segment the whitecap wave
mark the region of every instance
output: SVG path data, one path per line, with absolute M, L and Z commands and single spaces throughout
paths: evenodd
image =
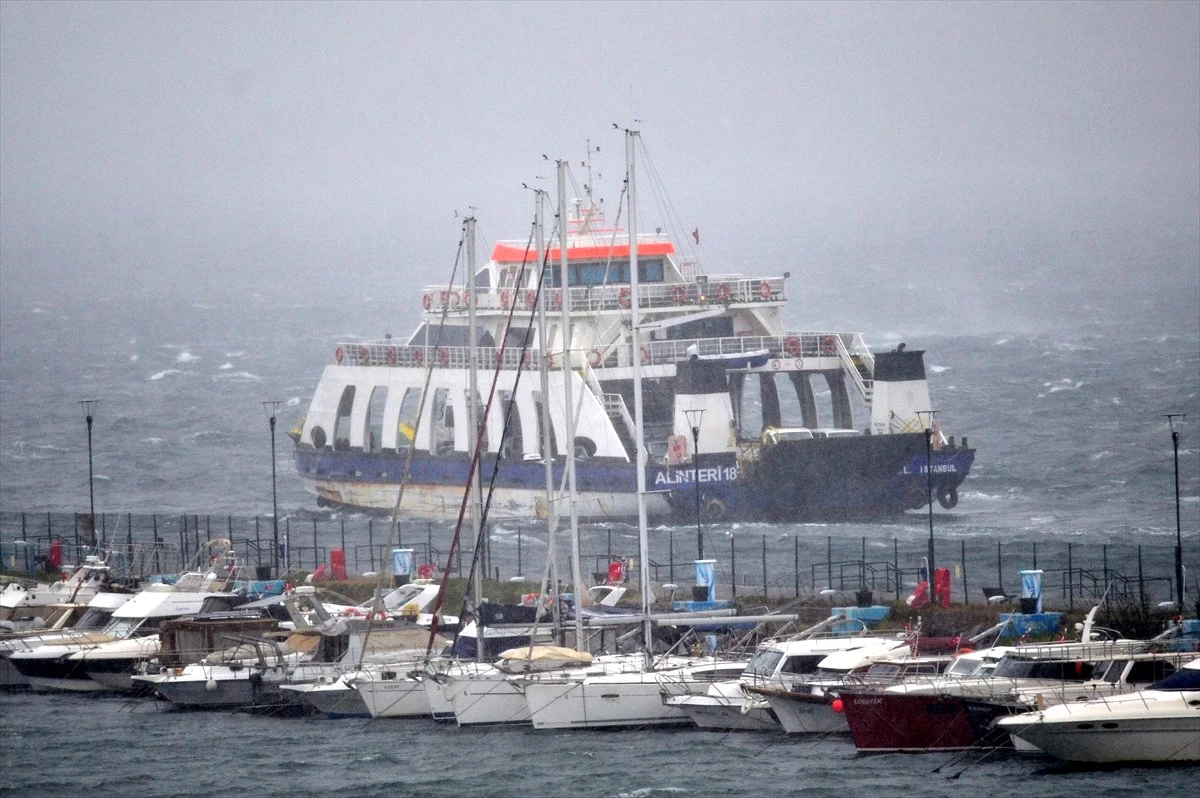
M 943 373 L 949 370 L 951 368 L 946 366 L 929 365 L 927 368 L 929 372 L 937 374 Z
M 168 376 L 183 373 L 177 369 L 167 369 L 150 376 L 148 380 L 160 380 Z
M 213 380 L 220 381 L 245 382 L 259 381 L 263 378 L 248 372 L 242 371 L 215 375 Z
M 179 353 L 176 357 L 176 362 L 181 363 L 193 362 L 199 360 L 200 358 L 186 350 Z
M 285 402 L 286 406 L 291 407 L 299 406 L 302 400 L 298 397 L 293 397 L 289 399 Z
M 226 362 L 219 367 L 219 370 L 228 370 L 234 368 L 233 363 Z

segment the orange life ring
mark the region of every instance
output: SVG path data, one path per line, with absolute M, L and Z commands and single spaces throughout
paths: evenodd
M 801 342 L 796 336 L 786 338 L 784 348 L 786 354 L 790 357 L 796 357 L 800 355 L 801 351 Z
M 536 307 L 537 301 L 537 291 L 532 289 L 527 291 L 525 299 L 527 308 L 532 309 Z
M 523 351 L 521 361 L 523 366 L 528 367 L 531 363 L 531 356 L 530 351 L 527 349 Z
M 716 287 L 715 294 L 717 300 L 722 303 L 727 303 L 731 300 L 732 292 L 728 284 L 722 283 Z
M 414 363 L 419 367 L 423 362 L 423 350 L 419 348 L 414 348 L 410 350 Z
M 649 364 L 651 359 L 651 351 L 649 345 L 643 345 L 641 348 L 641 363 L 645 365 Z
M 336 363 L 341 364 L 343 361 L 345 353 L 343 346 L 338 346 L 335 350 L 335 359 Z
M 601 354 L 598 349 L 593 349 L 588 353 L 587 358 L 590 365 L 594 367 L 599 365 L 602 359 Z
M 836 354 L 837 350 L 836 340 L 834 336 L 827 336 L 829 335 L 820 337 L 820 351 L 823 356 L 832 356 Z
M 448 297 L 449 308 L 456 309 L 460 307 L 462 303 L 462 298 L 458 291 L 450 291 Z
M 687 292 L 685 287 L 681 284 L 672 284 L 670 291 L 670 298 L 674 304 L 681 304 L 685 301 Z
M 773 293 L 770 286 L 766 280 L 760 282 L 758 289 L 759 298 L 764 301 L 771 300 Z
M 438 347 L 438 360 L 442 366 L 447 366 L 449 359 L 449 353 L 448 348 L 444 347 Z
M 365 345 L 360 348 L 359 357 L 359 365 L 370 365 L 370 350 L 368 346 Z
M 432 305 L 432 297 L 430 292 L 425 292 L 422 299 L 422 305 L 425 310 L 430 310 Z
M 386 360 L 389 365 L 396 365 L 397 361 L 397 352 L 394 346 L 389 345 L 386 350 Z
M 504 289 L 501 293 L 501 301 L 503 309 L 510 309 L 512 302 L 512 294 L 508 289 Z
M 618 303 L 622 308 L 626 308 L 630 307 L 630 289 L 626 287 L 623 287 L 618 290 L 617 299 Z
M 450 299 L 452 292 L 445 290 L 439 291 L 440 307 L 444 309 L 448 307 Z
M 564 290 L 560 289 L 555 292 L 554 297 L 554 309 L 561 309 L 563 305 L 563 291 Z

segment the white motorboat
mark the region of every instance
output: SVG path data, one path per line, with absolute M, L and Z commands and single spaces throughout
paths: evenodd
M 7 584 L 0 593 L 0 629 L 15 631 L 37 618 L 45 618 L 54 611 L 55 605 L 89 602 L 97 593 L 106 589 L 110 579 L 110 569 L 99 555 L 87 555 L 83 564 L 74 569 L 61 580 L 49 583 L 15 580 Z
M 1102 763 L 1165 762 L 1200 762 L 1200 661 L 1193 660 L 1174 674 L 1141 691 L 1080 702 L 1061 704 L 1032 712 L 1001 718 L 997 721 L 997 728 L 1058 759 L 1071 762 Z
M 779 728 L 779 720 L 767 699 L 759 690 L 788 691 L 803 678 L 839 678 L 857 668 L 863 668 L 901 649 L 908 651 L 904 641 L 893 638 L 855 635 L 851 636 L 806 637 L 767 641 L 760 645 L 739 678 L 710 684 L 701 694 L 679 692 L 665 699 L 685 712 L 697 727 L 712 730 L 773 730 Z M 840 663 L 830 655 L 845 653 L 853 657 Z
M 132 593 L 103 591 L 96 594 L 87 604 L 83 613 L 68 626 L 55 626 L 44 629 L 10 635 L 0 641 L 0 687 L 28 687 L 28 680 L 8 661 L 11 654 L 20 651 L 31 651 L 42 646 L 55 645 L 88 645 L 110 640 L 103 632 L 110 621 L 114 611 L 133 597 Z M 76 605 L 63 605 L 71 609 L 72 616 Z

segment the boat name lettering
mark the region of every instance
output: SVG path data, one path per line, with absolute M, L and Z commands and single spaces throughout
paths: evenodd
M 669 471 L 658 471 L 655 475 L 654 481 L 656 486 L 683 484 L 691 483 L 696 481 L 696 469 L 677 469 Z M 737 466 L 720 466 L 722 467 L 704 468 L 699 469 L 699 483 L 732 481 L 737 479 L 738 471 Z
M 957 473 L 959 469 L 952 463 L 934 465 L 931 469 L 923 465 L 917 466 L 906 466 L 902 473 L 909 474 L 924 474 L 931 470 L 934 474 L 943 473 Z

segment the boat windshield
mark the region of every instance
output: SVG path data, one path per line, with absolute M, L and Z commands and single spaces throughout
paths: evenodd
M 1076 682 L 1087 681 L 1093 677 L 1094 663 L 1082 661 L 1045 661 L 1014 658 L 1005 658 L 998 663 L 992 675 L 996 678 L 1025 679 L 1046 679 L 1059 681 Z
M 145 622 L 145 618 L 131 617 L 123 617 L 121 618 L 114 618 L 104 630 L 105 634 L 118 639 L 124 639 L 132 636 L 139 626 Z
M 89 608 L 85 612 L 72 627 L 74 630 L 93 630 L 102 629 L 110 622 L 112 611 L 107 609 Z
M 784 653 L 780 651 L 767 649 L 756 652 L 750 663 L 746 667 L 743 673 L 743 677 L 758 678 L 765 678 L 773 674 Z

